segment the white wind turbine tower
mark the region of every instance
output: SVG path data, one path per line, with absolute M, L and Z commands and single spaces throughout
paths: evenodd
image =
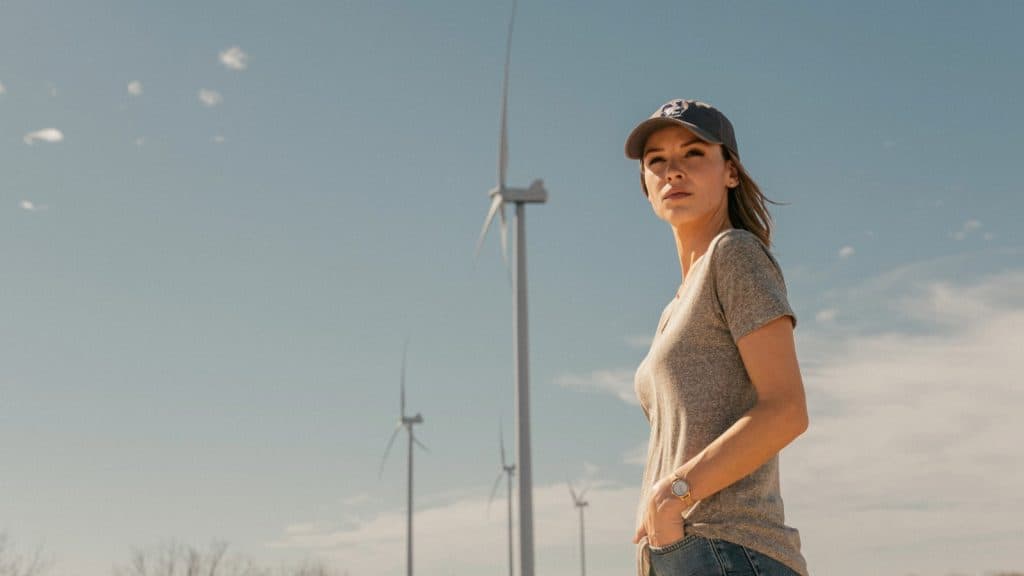
M 423 422 L 422 414 L 418 413 L 414 416 L 405 416 L 405 380 L 407 343 L 403 348 L 403 353 L 400 386 L 400 419 L 390 439 L 383 457 L 378 477 L 382 476 L 384 465 L 391 448 L 401 428 L 405 427 L 408 432 L 407 506 L 407 576 L 413 576 L 413 444 L 417 445 L 423 449 L 428 450 L 414 435 L 413 426 Z
M 570 491 L 575 507 L 579 509 L 580 535 L 581 572 L 582 576 L 586 576 L 585 561 L 584 517 L 584 508 L 590 504 L 582 498 L 588 489 L 582 490 L 578 495 L 573 488 L 571 483 L 568 483 Z
M 516 225 L 514 229 L 513 308 L 513 319 L 516 390 L 515 401 L 515 433 L 516 459 L 518 463 L 519 543 L 521 576 L 534 576 L 532 473 L 530 443 L 529 390 L 525 222 L 525 203 L 546 203 L 547 192 L 541 179 L 534 180 L 528 188 L 511 188 L 506 186 L 507 146 L 507 112 L 509 65 L 513 26 L 516 6 L 513 1 L 512 15 L 509 21 L 501 105 L 498 171 L 498 185 L 489 192 L 492 201 L 477 244 L 477 255 L 496 212 L 500 214 L 501 224 L 502 256 L 506 254 L 506 226 L 504 203 L 515 203 Z
M 502 471 L 498 476 L 493 486 L 488 505 L 488 511 L 500 484 L 502 476 L 507 476 L 508 493 L 507 494 L 508 518 L 509 556 L 509 575 L 513 576 L 513 570 L 514 564 L 513 560 L 514 554 L 513 545 L 512 502 L 512 497 L 513 477 L 515 469 L 514 463 L 509 464 L 506 461 L 502 427 L 499 424 L 499 440 L 501 455 Z

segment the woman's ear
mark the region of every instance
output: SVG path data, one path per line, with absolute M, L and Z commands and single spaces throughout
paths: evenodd
M 727 160 L 727 167 L 728 171 L 727 182 L 727 188 L 733 188 L 739 186 L 740 182 L 739 173 L 734 161 L 730 160 Z

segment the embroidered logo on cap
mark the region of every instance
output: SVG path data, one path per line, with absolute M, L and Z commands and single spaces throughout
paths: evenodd
M 710 105 L 700 101 L 694 100 L 680 100 L 682 99 L 668 102 L 662 106 L 658 114 L 663 117 L 670 117 L 677 118 L 682 116 L 691 105 L 711 109 Z

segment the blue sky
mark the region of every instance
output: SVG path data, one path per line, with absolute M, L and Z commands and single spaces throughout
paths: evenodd
M 319 559 L 349 574 L 402 574 L 404 466 L 398 449 L 377 479 L 381 456 L 397 417 L 401 343 L 408 337 L 408 401 L 427 420 L 417 432 L 431 452 L 417 454 L 417 567 L 425 572 L 458 575 L 504 568 L 504 519 L 486 504 L 498 467 L 497 429 L 512 418 L 511 292 L 493 236 L 475 264 L 473 250 L 495 181 L 501 72 L 509 3 L 453 2 L 126 2 L 0 2 L 0 262 L 4 268 L 0 308 L 0 527 L 23 549 L 45 548 L 59 576 L 108 574 L 137 548 L 218 540 L 267 566 Z M 787 517 L 801 531 L 809 564 L 816 574 L 938 574 L 1020 568 L 1021 448 L 1020 326 L 1024 324 L 1024 245 L 1018 221 L 1024 207 L 1015 167 L 1024 144 L 1022 7 L 1016 2 L 701 3 L 522 2 L 516 22 L 509 107 L 510 185 L 544 177 L 550 202 L 527 209 L 538 574 L 576 571 L 576 517 L 564 480 L 590 483 L 588 569 L 595 576 L 619 575 L 632 568 L 633 515 L 648 427 L 631 395 L 633 371 L 680 276 L 671 235 L 641 198 L 635 164 L 622 158 L 622 141 L 632 126 L 669 98 L 690 97 L 713 103 L 733 119 L 745 165 L 777 206 L 774 250 L 786 274 L 811 412 L 811 429 L 781 456 Z

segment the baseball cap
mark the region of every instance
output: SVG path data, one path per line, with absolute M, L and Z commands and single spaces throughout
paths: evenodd
M 625 145 L 625 153 L 627 158 L 638 160 L 642 159 L 644 146 L 648 137 L 657 130 L 667 126 L 678 125 L 685 126 L 705 142 L 724 145 L 731 153 L 735 159 L 739 159 L 738 148 L 733 127 L 725 115 L 712 106 L 701 101 L 689 99 L 676 99 L 665 103 L 646 120 L 637 125 L 628 136 Z

